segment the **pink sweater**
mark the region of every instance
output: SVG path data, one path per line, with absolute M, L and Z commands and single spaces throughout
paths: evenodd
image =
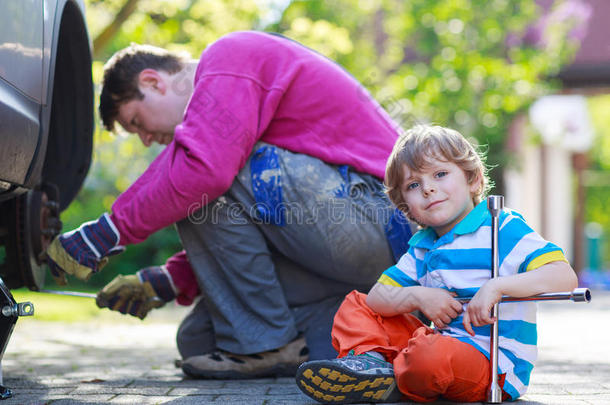
M 214 200 L 228 190 L 239 171 L 243 168 L 257 141 L 263 141 L 297 153 L 307 154 L 331 164 L 349 165 L 359 171 L 383 178 L 386 161 L 398 135 L 395 125 L 385 111 L 371 98 L 366 90 L 337 64 L 291 40 L 260 32 L 236 32 L 223 37 L 211 45 L 203 52 L 195 74 L 194 89 L 181 124 L 176 127 L 174 139 L 160 154 L 134 184 L 118 197 L 112 208 L 112 219 L 120 234 L 120 245 L 139 243 L 155 232 L 184 218 L 196 209 Z

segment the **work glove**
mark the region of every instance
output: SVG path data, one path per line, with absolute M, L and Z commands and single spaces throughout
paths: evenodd
M 167 271 L 164 266 L 154 266 L 139 270 L 135 275 L 118 275 L 97 294 L 96 302 L 99 308 L 106 308 L 143 319 L 144 319 L 151 309 L 158 308 L 175 299 L 177 295 L 171 279 Z
M 58 236 L 52 241 L 47 249 L 47 260 L 51 273 L 59 285 L 66 285 L 65 273 L 73 275 L 82 280 L 88 280 L 92 274 L 99 271 L 108 261 L 108 256 L 122 252 L 124 247 L 118 245 L 120 237 L 118 231 L 106 212 L 99 219 L 82 224 L 79 228 Z

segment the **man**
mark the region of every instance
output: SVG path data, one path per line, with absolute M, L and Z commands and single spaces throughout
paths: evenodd
M 331 321 L 344 295 L 353 289 L 366 291 L 404 249 L 404 232 L 410 232 L 406 222 L 399 220 L 386 198 L 380 181 L 397 134 L 391 119 L 360 85 L 338 65 L 292 40 L 261 32 L 236 32 L 219 39 L 204 51 L 198 63 L 154 47 L 134 45 L 116 53 L 106 65 L 99 108 L 105 128 L 112 131 L 116 120 L 128 132 L 137 133 L 146 147 L 156 142 L 167 146 L 136 182 L 117 198 L 110 213 L 54 240 L 48 251 L 50 271 L 62 280 L 65 272 L 85 279 L 101 268 L 108 256 L 175 222 L 185 251 L 169 259 L 165 266 L 146 268 L 134 275 L 117 277 L 98 294 L 98 305 L 142 317 L 151 309 L 176 298 L 185 305 L 202 296 L 179 328 L 177 341 L 185 374 L 202 378 L 240 378 L 293 374 L 300 362 L 334 355 L 330 342 Z

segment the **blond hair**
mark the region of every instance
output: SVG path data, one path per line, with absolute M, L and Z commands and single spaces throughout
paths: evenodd
M 388 197 L 399 209 L 409 215 L 408 204 L 404 201 L 401 191 L 403 185 L 404 165 L 413 171 L 420 171 L 426 167 L 432 159 L 442 160 L 454 163 L 464 171 L 469 185 L 476 181 L 480 181 L 480 187 L 472 196 L 474 205 L 480 203 L 490 187 L 490 183 L 487 173 L 487 168 L 484 163 L 485 155 L 477 150 L 464 136 L 457 131 L 439 126 L 418 125 L 405 132 L 398 139 L 387 162 L 384 183 Z

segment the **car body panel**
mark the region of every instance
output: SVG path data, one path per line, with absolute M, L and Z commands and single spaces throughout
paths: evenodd
M 25 0 L 25 1 L 0 1 L 0 95 L 0 201 L 5 201 L 28 189 L 32 189 L 45 182 L 59 185 L 62 210 L 66 207 L 79 190 L 90 165 L 92 144 L 93 120 L 93 91 L 91 79 L 91 45 L 86 26 L 83 0 Z M 16 52 L 28 48 L 28 52 Z
M 0 77 L 10 83 L 26 95 L 32 98 L 40 104 L 43 103 L 43 88 L 42 84 L 43 76 L 43 3 L 39 0 L 22 0 L 18 1 L 0 1 L 0 16 L 10 16 L 10 18 L 1 18 L 0 31 Z
M 94 96 L 91 67 L 91 42 L 87 31 L 83 0 L 0 0 L 0 276 L 9 288 L 27 287 L 34 290 L 42 288 L 46 271 L 43 253 L 50 240 L 61 232 L 60 212 L 67 208 L 80 189 L 90 166 L 92 154 L 94 121 Z
M 40 107 L 37 103 L 26 97 L 6 81 L 0 79 L 0 180 L 20 185 L 24 184 L 27 173 L 34 156 L 40 133 L 39 119 Z

